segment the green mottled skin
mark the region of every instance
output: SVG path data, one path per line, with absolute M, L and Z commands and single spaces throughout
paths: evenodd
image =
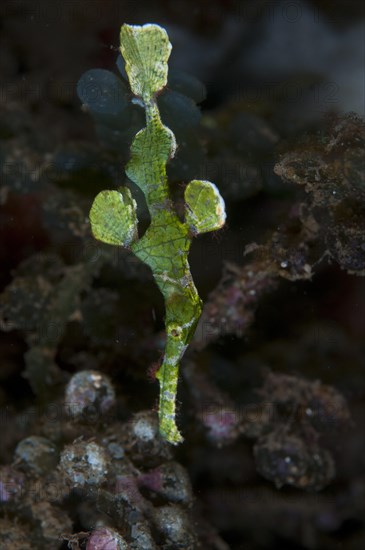
M 146 128 L 139 132 L 131 146 L 131 159 L 127 165 L 126 172 L 129 178 L 141 188 L 145 195 L 151 218 L 151 224 L 142 238 L 131 246 L 134 253 L 151 268 L 156 282 L 164 298 L 166 311 L 165 322 L 167 338 L 163 362 L 156 375 L 160 383 L 159 413 L 161 434 L 170 442 L 178 444 L 182 439 L 175 423 L 175 415 L 179 362 L 193 334 L 201 312 L 201 302 L 191 276 L 188 261 L 188 256 L 191 240 L 191 232 L 186 224 L 181 223 L 170 200 L 166 172 L 166 164 L 173 151 L 173 138 L 171 132 L 162 125 L 155 100 L 151 100 L 150 104 L 146 105 Z M 145 161 L 147 151 L 151 160 Z
M 106 191 L 98 194 L 90 213 L 92 227 L 95 237 L 105 242 L 129 246 L 136 256 L 151 268 L 154 278 L 165 300 L 165 320 L 167 339 L 163 361 L 156 375 L 160 385 L 159 414 L 160 432 L 169 442 L 176 444 L 183 440 L 175 424 L 177 386 L 179 363 L 195 330 L 201 311 L 201 302 L 191 276 L 188 260 L 188 256 L 192 235 L 222 227 L 225 218 L 224 204 L 215 186 L 209 182 L 192 181 L 186 188 L 190 188 L 185 224 L 179 220 L 170 197 L 165 165 L 174 154 L 176 145 L 174 135 L 161 121 L 155 95 L 167 84 L 167 62 L 171 48 L 165 30 L 156 25 L 135 26 L 123 25 L 121 31 L 121 51 L 126 63 L 126 68 L 132 91 L 146 111 L 146 127 L 139 131 L 131 146 L 131 157 L 126 167 L 126 174 L 144 193 L 151 218 L 151 223 L 144 235 L 139 240 L 136 232 L 135 204 L 128 190 L 120 194 L 116 191 Z

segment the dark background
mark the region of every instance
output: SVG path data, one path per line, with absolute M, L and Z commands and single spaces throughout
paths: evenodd
M 195 1 L 33 0 L 2 0 L 0 8 L 0 72 L 1 140 L 13 139 L 17 157 L 36 167 L 39 158 L 86 144 L 98 147 L 92 119 L 82 109 L 75 87 L 82 73 L 91 68 L 104 68 L 115 72 L 121 24 L 159 23 L 167 29 L 173 48 L 169 66 L 192 74 L 205 84 L 208 93 L 201 105 L 204 120 L 202 140 L 209 151 L 212 171 L 227 203 L 228 227 L 216 237 L 207 235 L 194 242 L 191 254 L 192 271 L 201 296 L 206 300 L 220 279 L 225 261 L 245 265 L 245 246 L 252 242 L 263 243 L 288 217 L 288 205 L 292 202 L 291 187 L 273 173 L 275 163 L 298 139 L 321 132 L 326 116 L 352 112 L 364 117 L 364 7 L 357 1 Z M 243 438 L 219 449 L 203 436 L 200 427 L 175 454 L 190 473 L 199 514 L 216 529 L 218 540 L 208 548 L 257 549 L 271 548 L 310 549 L 361 549 L 365 543 L 364 414 L 365 385 L 363 351 L 365 296 L 361 276 L 350 274 L 333 260 L 320 263 L 312 281 L 283 281 L 260 305 L 252 327 L 241 337 L 227 335 L 203 350 L 196 362 L 237 405 L 248 402 L 265 369 L 331 385 L 345 397 L 353 418 L 343 429 L 319 436 L 334 456 L 337 474 L 329 486 L 317 493 L 290 487 L 280 489 L 257 473 L 250 438 Z M 163 328 L 163 305 L 152 281 L 134 283 L 129 273 L 121 288 L 114 273 L 105 273 L 93 286 L 121 293 L 122 318 L 115 317 L 122 340 L 133 342 L 95 366 L 109 374 L 126 401 L 125 414 L 153 406 L 157 390 L 144 373 L 156 358 L 157 335 Z M 1 292 L 9 285 L 20 262 L 41 251 L 58 252 L 68 266 L 75 261 L 79 245 L 55 230 L 53 234 L 41 220 L 42 203 L 36 191 L 11 194 L 1 213 L 0 276 Z M 2 362 L 0 404 L 15 416 L 36 402 L 34 389 L 22 375 L 28 342 L 21 328 L 0 333 Z M 56 361 L 63 375 L 56 378 L 49 399 L 57 399 L 68 376 L 87 363 L 71 359 L 86 346 L 88 352 L 106 348 L 117 330 L 112 321 L 99 339 L 99 326 L 93 317 L 100 304 L 92 303 L 87 339 L 71 324 L 58 342 Z M 231 186 L 241 165 L 224 162 L 239 141 L 235 159 L 242 155 L 261 176 L 238 189 Z M 181 390 L 181 421 L 187 432 L 198 423 L 193 416 L 194 400 L 185 381 Z M 13 418 L 4 430 L 2 463 L 10 463 L 15 444 L 28 433 L 16 432 Z M 255 113 L 264 121 L 256 150 L 242 116 Z M 71 189 L 90 202 L 96 190 L 107 186 L 93 183 L 89 189 L 65 178 L 59 189 Z M 152 348 L 145 362 L 130 348 L 139 346 L 138 331 L 145 326 L 143 351 L 149 334 Z M 118 369 L 116 357 L 129 364 L 125 369 Z M 272 145 L 266 150 L 265 134 Z M 214 139 L 209 133 L 214 121 Z

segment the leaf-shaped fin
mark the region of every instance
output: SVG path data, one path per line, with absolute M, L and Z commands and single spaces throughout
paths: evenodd
M 165 171 L 165 164 L 169 157 L 174 155 L 176 146 L 175 137 L 171 131 L 160 123 L 159 125 L 150 126 L 143 129 L 138 132 L 131 146 L 131 158 L 126 167 L 126 173 L 128 177 L 142 189 L 151 188 L 154 182 L 158 181 L 162 190 L 163 184 L 165 177 L 161 178 Z
M 129 79 L 132 92 L 137 96 L 142 98 L 145 103 L 148 103 L 154 94 L 166 86 L 168 69 L 167 63 L 172 47 L 165 29 L 156 24 L 149 24 L 141 26 L 124 24 L 121 28 L 120 38 L 121 44 L 121 52 L 126 63 L 125 68 Z
M 120 192 L 112 190 L 100 192 L 96 197 L 90 211 L 90 218 L 93 235 L 97 239 L 108 244 L 123 246 L 128 246 L 137 239 L 137 228 L 136 203 L 132 197 L 129 188 L 122 188 Z
M 225 205 L 224 201 L 219 192 L 218 188 L 212 182 L 201 180 L 192 180 L 187 186 L 185 190 L 186 214 L 186 222 L 195 233 L 203 233 L 219 229 L 224 225 L 226 218 Z

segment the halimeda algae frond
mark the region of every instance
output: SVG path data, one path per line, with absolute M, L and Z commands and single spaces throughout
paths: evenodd
M 138 239 L 136 204 L 129 189 L 101 191 L 95 199 L 90 212 L 90 219 L 94 237 L 106 243 L 130 248 L 134 254 L 149 266 L 165 301 L 166 346 L 163 361 L 156 375 L 160 383 L 159 414 L 160 432 L 170 443 L 177 444 L 183 440 L 176 426 L 176 398 L 179 363 L 192 337 L 201 313 L 201 302 L 190 273 L 188 255 L 192 237 L 198 234 L 219 229 L 224 225 L 226 216 L 224 202 L 216 186 L 212 182 L 197 180 L 190 181 L 185 190 L 185 220 L 181 222 L 176 212 L 170 196 L 166 173 L 166 164 L 174 155 L 176 147 L 175 135 L 162 123 L 156 99 L 157 95 L 167 84 L 168 60 L 172 48 L 165 30 L 157 25 L 135 26 L 124 24 L 121 29 L 121 50 L 131 89 L 140 105 L 145 109 L 146 126 L 136 134 L 131 147 L 131 157 L 126 166 L 126 175 L 144 192 L 151 219 L 150 225 L 142 237 Z

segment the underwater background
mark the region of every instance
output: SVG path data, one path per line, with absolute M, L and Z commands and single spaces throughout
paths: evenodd
M 357 550 L 365 547 L 365 288 L 365 245 L 364 6 L 359 1 L 183 0 L 138 1 L 94 0 L 2 0 L 0 11 L 0 391 L 0 548 L 6 550 L 124 549 L 289 550 Z M 163 300 L 148 268 L 126 249 L 103 245 L 92 238 L 88 215 L 94 196 L 103 189 L 115 189 L 128 183 L 124 170 L 133 136 L 143 127 L 143 112 L 132 99 L 118 47 L 121 24 L 157 23 L 167 30 L 172 47 L 167 88 L 157 97 L 162 120 L 176 134 L 178 153 L 168 166 L 170 189 L 178 213 L 182 212 L 185 183 L 196 177 L 215 182 L 225 201 L 228 219 L 223 230 L 194 238 L 189 258 L 193 279 L 205 304 L 198 328 L 181 364 L 177 422 L 186 440 L 173 448 L 157 434 L 158 383 L 154 379 L 165 345 Z M 149 226 L 149 215 L 137 187 L 133 187 L 141 233 Z

